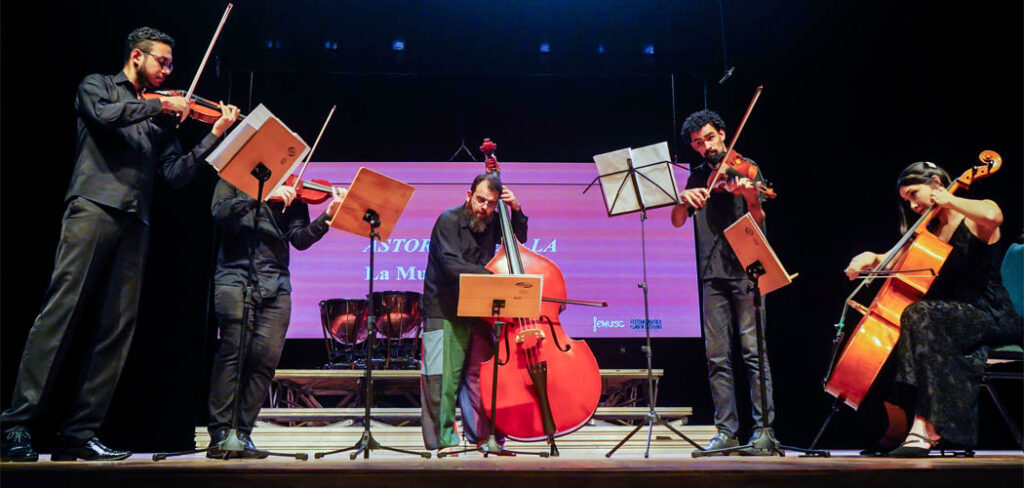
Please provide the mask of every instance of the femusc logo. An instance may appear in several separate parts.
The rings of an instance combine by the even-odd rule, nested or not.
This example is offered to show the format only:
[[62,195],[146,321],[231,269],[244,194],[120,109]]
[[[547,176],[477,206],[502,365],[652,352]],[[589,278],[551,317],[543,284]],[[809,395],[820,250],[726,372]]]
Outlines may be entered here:
[[625,321],[619,320],[599,320],[595,315],[593,318],[593,332],[595,332],[600,328],[625,328]]

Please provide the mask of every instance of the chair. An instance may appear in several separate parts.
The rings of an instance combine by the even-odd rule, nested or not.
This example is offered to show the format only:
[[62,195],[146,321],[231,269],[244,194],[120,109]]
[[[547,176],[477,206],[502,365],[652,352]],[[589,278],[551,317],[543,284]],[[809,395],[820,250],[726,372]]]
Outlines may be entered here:
[[[1008,411],[992,384],[992,380],[1003,379],[1011,379],[1024,382],[1024,370],[1018,369],[1011,371],[996,371],[992,369],[994,365],[1010,363],[1024,364],[1024,349],[1017,345],[1009,345],[992,348],[982,378],[982,387],[989,392],[992,399],[1019,446],[1024,450],[1024,441],[1019,427]],[[1017,313],[1024,316],[1024,303],[1024,244],[1016,243],[1009,247],[1002,263],[1000,272],[1005,287],[1008,291]]]

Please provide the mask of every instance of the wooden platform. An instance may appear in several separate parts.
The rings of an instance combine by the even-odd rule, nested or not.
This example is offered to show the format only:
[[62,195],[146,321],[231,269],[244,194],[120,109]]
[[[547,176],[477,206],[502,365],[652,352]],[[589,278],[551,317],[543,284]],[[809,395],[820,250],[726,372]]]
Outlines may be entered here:
[[[271,406],[281,408],[321,408],[326,406],[323,397],[332,396],[330,407],[348,407],[361,405],[363,370],[353,369],[309,370],[281,370],[276,371],[272,385]],[[646,369],[601,369],[602,389],[601,405],[612,407],[633,407],[647,404],[648,377]],[[416,370],[373,370],[376,395],[391,396],[408,406],[419,406],[419,390],[420,372]],[[658,382],[665,372],[661,369],[654,369],[651,373],[653,381],[653,396],[657,405]]]
[[[254,430],[252,436],[254,443],[262,449],[307,452],[326,451],[348,447],[357,443],[364,431],[361,425],[316,427],[310,426],[294,427],[260,424]],[[588,425],[573,433],[557,438],[558,449],[566,456],[600,455],[611,449],[632,430],[632,426]],[[375,423],[370,429],[374,437],[381,444],[407,450],[422,450],[424,446],[420,426],[397,427]],[[688,455],[695,448],[663,426],[656,426],[652,431],[651,454]],[[675,428],[700,445],[705,445],[715,433],[713,426],[687,426],[672,424]],[[640,455],[645,451],[647,429],[643,428],[619,450],[625,455]],[[546,450],[545,443],[523,443],[509,440],[505,446],[510,449]],[[205,428],[196,428],[196,445],[201,448],[209,445],[209,436]],[[394,456],[391,452],[381,451],[380,456]]]

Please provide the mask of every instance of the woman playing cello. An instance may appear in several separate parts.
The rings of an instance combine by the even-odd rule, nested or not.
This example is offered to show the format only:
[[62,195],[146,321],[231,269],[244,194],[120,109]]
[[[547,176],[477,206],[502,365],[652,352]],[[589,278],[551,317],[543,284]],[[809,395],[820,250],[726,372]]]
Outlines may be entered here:
[[[901,225],[907,230],[910,210],[920,215],[935,207],[934,216],[927,229],[953,248],[930,288],[922,299],[906,307],[900,318],[899,338],[892,353],[891,367],[896,389],[896,403],[913,414],[913,422],[903,442],[887,454],[892,457],[924,457],[941,439],[952,444],[974,446],[977,436],[977,400],[986,353],[982,345],[1021,343],[1024,325],[1000,279],[1002,212],[996,202],[959,197],[949,193],[950,177],[946,171],[930,162],[917,162],[905,168],[898,178]],[[885,254],[865,252],[853,258],[844,272],[852,280],[866,270],[878,269]]]

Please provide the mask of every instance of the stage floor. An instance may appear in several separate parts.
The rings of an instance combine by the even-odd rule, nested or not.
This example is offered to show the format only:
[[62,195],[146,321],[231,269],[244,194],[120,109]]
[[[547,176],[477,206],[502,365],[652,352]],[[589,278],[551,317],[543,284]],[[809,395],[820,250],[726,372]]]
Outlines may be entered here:
[[1024,456],[1019,452],[978,452],[975,458],[932,458],[916,460],[859,458],[854,451],[833,451],[831,458],[802,458],[791,452],[787,456],[766,458],[736,457],[692,459],[688,454],[657,454],[648,459],[636,454],[616,455],[609,459],[601,455],[568,455],[545,459],[533,457],[485,458],[478,454],[463,454],[456,458],[430,459],[374,451],[369,459],[349,460],[346,454],[306,461],[284,459],[213,461],[197,455],[156,462],[147,454],[137,454],[125,461],[97,463],[75,462],[50,462],[46,455],[37,463],[3,463],[0,467],[0,480],[5,488],[25,486],[83,487],[87,486],[208,487],[240,486],[253,487],[285,486],[318,487],[446,487],[528,487],[533,488],[581,486],[596,487],[677,487],[684,486],[721,487],[813,487],[916,486],[941,487],[1020,487],[1024,482]]
[[[476,452],[438,459],[432,455],[430,459],[381,450],[371,451],[369,459],[350,460],[347,452],[316,460],[312,453],[351,446],[359,440],[363,429],[353,424],[322,427],[288,427],[259,424],[252,437],[259,448],[309,453],[309,461],[280,458],[257,460],[212,460],[200,455],[190,455],[154,462],[151,454],[138,454],[122,462],[51,462],[45,454],[37,463],[0,463],[0,483],[4,487],[54,487],[131,486],[162,487],[344,487],[486,488],[649,487],[815,487],[916,486],[939,487],[1024,487],[1024,453],[979,451],[974,458],[935,457],[916,460],[857,457],[856,451],[831,451],[832,458],[803,458],[791,450],[785,457],[743,457],[691,458],[692,446],[660,425],[653,430],[650,459],[643,457],[648,431],[644,427],[610,459],[603,455],[633,429],[628,426],[592,425],[559,439],[560,457],[550,458],[527,456],[486,458]],[[414,450],[423,448],[418,426],[373,426],[373,437],[384,445]],[[714,432],[713,426],[673,425],[702,446]],[[545,449],[545,444],[508,442],[508,448],[537,451]],[[203,428],[196,431],[197,445],[203,446],[209,441]]]

